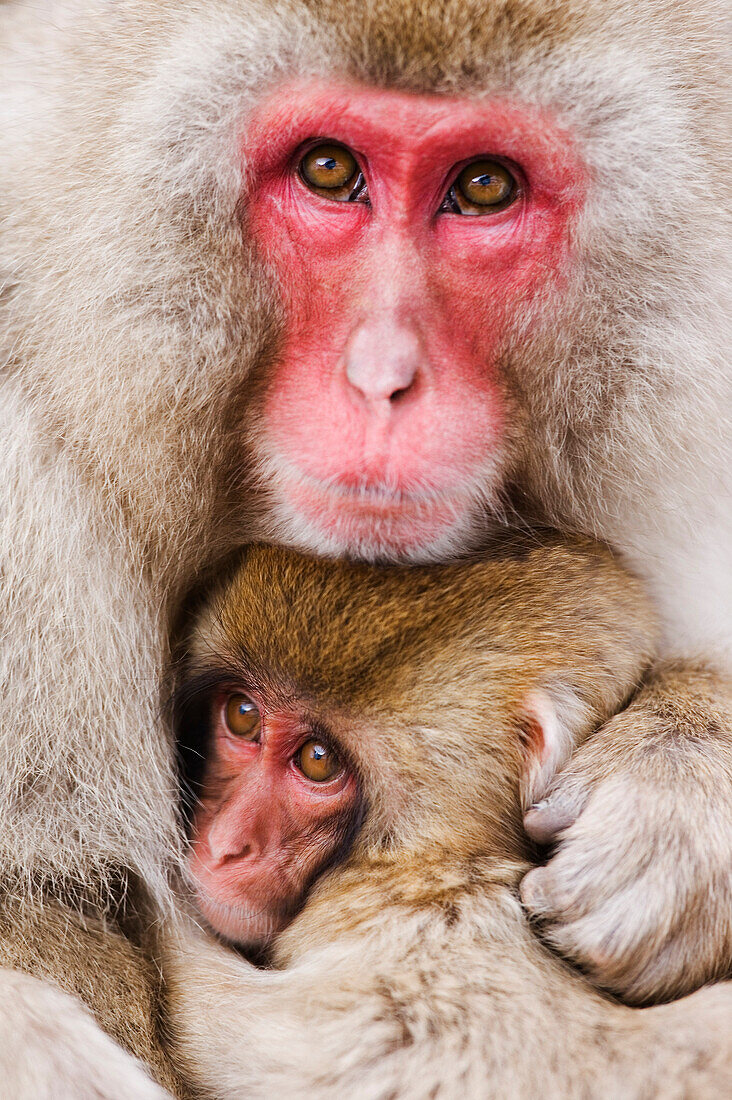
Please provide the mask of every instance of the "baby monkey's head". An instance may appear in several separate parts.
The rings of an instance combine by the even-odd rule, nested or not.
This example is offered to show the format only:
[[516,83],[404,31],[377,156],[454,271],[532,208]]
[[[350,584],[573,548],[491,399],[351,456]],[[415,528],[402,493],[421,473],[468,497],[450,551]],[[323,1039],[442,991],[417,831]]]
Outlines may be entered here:
[[523,848],[521,809],[540,794],[577,739],[620,706],[648,662],[654,638],[651,617],[636,583],[625,575],[605,550],[587,542],[568,544],[549,537],[508,543],[490,558],[431,568],[380,567],[316,560],[274,547],[249,548],[235,574],[212,595],[194,624],[174,707],[190,827],[189,875],[199,910],[214,930],[232,942],[254,949],[266,947],[296,914],[315,880],[347,859],[392,858],[396,861],[462,857],[520,858]]

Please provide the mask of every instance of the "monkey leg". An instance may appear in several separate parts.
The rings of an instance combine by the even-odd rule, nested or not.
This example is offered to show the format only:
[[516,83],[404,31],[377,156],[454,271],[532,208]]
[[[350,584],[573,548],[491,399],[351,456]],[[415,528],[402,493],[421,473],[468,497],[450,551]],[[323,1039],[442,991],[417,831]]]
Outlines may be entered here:
[[[16,991],[11,971],[23,971],[42,980],[43,984],[20,981],[17,987],[22,1009],[17,1026],[30,1041],[30,1051],[39,1045],[53,1051],[50,1061],[42,1050],[39,1056],[47,1072],[81,1072],[83,1065],[97,1083],[107,1080],[104,1069],[113,1047],[116,1052],[111,1062],[127,1067],[130,1085],[123,1089],[118,1083],[108,1096],[155,1097],[163,1095],[142,1072],[141,1062],[168,1094],[183,1095],[163,1049],[159,1032],[161,1015],[161,976],[151,957],[111,919],[103,922],[97,915],[83,916],[53,901],[12,903],[6,901],[0,912],[0,965],[9,969],[5,981]],[[14,1097],[43,1096],[43,1091],[25,1092],[40,1071],[24,1045],[28,1070],[18,1068],[19,1091],[11,1093]],[[38,1020],[46,1021],[46,1010],[52,1022],[59,1013],[64,1024],[44,1023],[36,1035]],[[76,999],[69,1008],[69,997],[61,997],[47,982]],[[131,1085],[139,1079],[148,1083],[135,1092]],[[0,1035],[7,1033],[11,1022],[0,1023]],[[0,1049],[16,1050],[10,1038]],[[80,1092],[69,1091],[68,1096],[87,1096],[79,1084]],[[88,1064],[84,1056],[88,1040],[91,1044]],[[97,1053],[103,1069],[93,1068]],[[100,1027],[111,1039],[95,1035]],[[79,1023],[78,1041],[75,1037],[75,1020]],[[134,1056],[134,1061],[125,1057],[123,1050]],[[102,1090],[88,1095],[107,1096]]]
[[596,983],[635,1005],[674,998],[732,972],[732,691],[730,684],[702,669],[663,667],[623,713],[610,721],[580,748],[553,785],[548,797],[526,815],[527,832],[542,843],[556,841],[556,850],[546,866],[529,872],[521,885],[522,900],[529,914],[539,921],[544,938],[562,954],[580,964]]
[[28,974],[13,970],[0,969],[0,1075],[3,1096],[13,1100],[122,1100],[170,1100],[171,1095],[154,1082],[140,1063],[105,1033],[84,1006],[76,999]]

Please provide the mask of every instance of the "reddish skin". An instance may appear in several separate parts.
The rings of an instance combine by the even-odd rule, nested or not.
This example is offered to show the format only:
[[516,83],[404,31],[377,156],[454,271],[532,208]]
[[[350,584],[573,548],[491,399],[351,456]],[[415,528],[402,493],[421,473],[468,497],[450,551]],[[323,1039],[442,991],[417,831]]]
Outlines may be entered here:
[[[547,280],[560,280],[569,260],[569,229],[584,199],[585,171],[565,132],[535,111],[501,101],[471,101],[315,82],[279,90],[249,124],[244,143],[252,184],[248,206],[248,230],[277,276],[285,311],[285,332],[279,360],[271,374],[264,404],[263,447],[275,473],[271,484],[275,506],[302,538],[336,551],[387,547],[389,556],[408,557],[468,523],[481,489],[490,496],[499,478],[507,415],[497,368],[511,321]],[[500,212],[473,217],[438,211],[460,167],[484,155],[506,161],[521,186],[518,200]],[[296,171],[304,146],[314,139],[342,142],[356,155],[366,179],[371,205],[331,201],[306,189]]]
[[232,942],[248,947],[263,947],[289,922],[304,898],[305,891],[342,841],[357,805],[358,789],[353,775],[346,767],[330,781],[315,783],[307,779],[294,762],[293,756],[314,733],[296,714],[262,711],[262,734],[258,743],[235,737],[227,728],[224,711],[228,696],[221,696],[214,702],[214,726],[193,828],[189,870],[194,884],[199,909],[213,929]]

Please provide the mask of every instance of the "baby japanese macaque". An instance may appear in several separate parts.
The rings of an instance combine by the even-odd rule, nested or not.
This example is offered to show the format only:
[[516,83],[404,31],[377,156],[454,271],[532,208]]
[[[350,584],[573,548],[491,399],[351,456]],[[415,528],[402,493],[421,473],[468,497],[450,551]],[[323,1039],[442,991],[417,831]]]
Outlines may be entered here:
[[600,546],[533,536],[485,559],[432,569],[378,568],[304,558],[275,548],[253,548],[197,620],[177,706],[191,820],[190,876],[199,917],[228,942],[267,951],[267,970],[194,930],[172,937],[165,967],[175,1057],[186,1078],[206,1096],[381,1100],[442,1098],[718,1098],[732,1091],[732,988],[724,983],[668,1005],[635,1010],[610,1001],[544,947],[529,928],[517,892],[530,862],[521,816],[547,789],[574,746],[615,713],[620,731],[655,650],[655,622],[640,587]]
[[264,947],[293,917],[315,877],[346,854],[360,816],[361,801],[355,768],[342,761],[327,735],[285,710],[268,714],[266,735],[262,723],[263,710],[244,692],[224,688],[213,695],[212,738],[208,747],[199,807],[194,818],[190,868],[201,913],[218,933],[238,944],[251,947]]

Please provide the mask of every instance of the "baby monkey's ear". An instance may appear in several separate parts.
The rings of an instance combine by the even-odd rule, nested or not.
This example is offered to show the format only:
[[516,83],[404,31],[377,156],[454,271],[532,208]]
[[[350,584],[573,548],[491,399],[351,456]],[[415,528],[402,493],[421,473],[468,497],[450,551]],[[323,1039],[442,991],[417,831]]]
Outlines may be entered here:
[[525,697],[519,712],[519,731],[524,759],[520,781],[521,807],[525,811],[546,795],[556,773],[566,762],[578,741],[589,732],[588,709],[572,690],[563,685],[554,685],[545,689],[532,689]]

